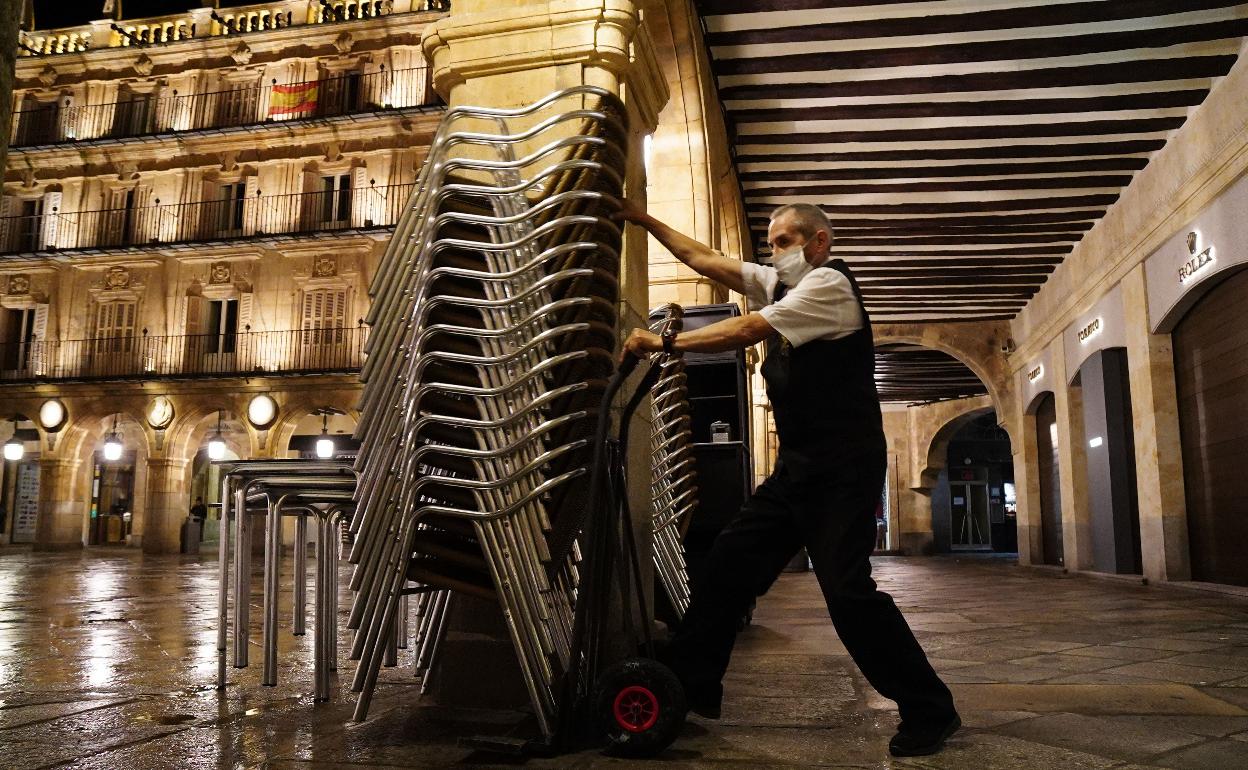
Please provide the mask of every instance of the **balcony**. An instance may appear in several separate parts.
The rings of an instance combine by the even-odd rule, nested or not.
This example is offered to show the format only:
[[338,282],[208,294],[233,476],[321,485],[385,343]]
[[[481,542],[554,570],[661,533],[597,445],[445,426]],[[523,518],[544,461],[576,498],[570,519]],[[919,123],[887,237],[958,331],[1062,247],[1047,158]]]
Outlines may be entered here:
[[249,197],[226,198],[192,203],[160,204],[138,207],[63,213],[53,210],[34,215],[0,217],[0,254],[36,253],[199,243],[342,231],[363,231],[393,227],[414,189],[414,183],[279,195],[264,195],[259,191]]
[[112,337],[72,340],[49,340],[0,344],[0,382],[24,382],[169,379],[220,376],[263,376],[308,374],[347,373],[358,371],[363,363],[367,326],[193,335]]
[[194,39],[234,35],[306,25],[316,25],[365,20],[402,13],[449,10],[449,0],[278,0],[246,6],[217,9],[208,7],[192,9],[183,13],[113,22],[107,19],[78,27],[22,32],[19,38],[19,56],[28,57],[75,53],[104,48],[159,45]]
[[12,147],[49,146],[81,141],[149,136],[199,130],[277,124],[285,121],[336,117],[435,105],[439,100],[431,88],[426,67],[381,71],[364,74],[352,73],[315,80],[257,86],[189,95],[134,94],[127,100],[101,104],[76,105],[70,99],[14,111],[10,141]]

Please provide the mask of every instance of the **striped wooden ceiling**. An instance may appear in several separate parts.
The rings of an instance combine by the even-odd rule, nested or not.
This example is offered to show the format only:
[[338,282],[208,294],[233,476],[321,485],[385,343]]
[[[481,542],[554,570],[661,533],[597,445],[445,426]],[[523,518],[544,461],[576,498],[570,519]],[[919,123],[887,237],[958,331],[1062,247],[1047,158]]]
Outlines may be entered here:
[[885,344],[876,348],[876,383],[881,401],[919,403],[985,395],[987,390],[983,382],[960,361],[947,353],[915,345]]
[[769,211],[782,202],[805,201],[822,205],[836,226],[835,250],[855,268],[875,322],[981,321],[1013,318],[1125,187],[1233,64],[1248,26],[1248,3],[1223,0],[698,0],[729,125],[752,226],[762,245]]

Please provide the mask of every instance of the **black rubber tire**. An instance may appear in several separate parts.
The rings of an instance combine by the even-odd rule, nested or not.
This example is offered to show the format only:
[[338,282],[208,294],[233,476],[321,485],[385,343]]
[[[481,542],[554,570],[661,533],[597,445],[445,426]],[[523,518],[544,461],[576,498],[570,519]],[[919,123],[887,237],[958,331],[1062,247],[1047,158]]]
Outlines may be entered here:
[[609,667],[598,677],[592,702],[595,718],[605,739],[607,753],[623,757],[640,758],[654,756],[670,746],[683,728],[687,709],[683,689],[676,675],[665,665],[647,658],[628,658]]

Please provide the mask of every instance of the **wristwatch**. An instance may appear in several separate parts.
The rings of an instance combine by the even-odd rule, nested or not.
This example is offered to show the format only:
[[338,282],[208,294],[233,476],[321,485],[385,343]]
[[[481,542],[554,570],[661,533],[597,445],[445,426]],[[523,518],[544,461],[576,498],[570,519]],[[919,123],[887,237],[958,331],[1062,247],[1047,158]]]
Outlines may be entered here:
[[669,329],[663,332],[661,336],[663,352],[668,355],[674,355],[674,344],[678,333],[674,330]]

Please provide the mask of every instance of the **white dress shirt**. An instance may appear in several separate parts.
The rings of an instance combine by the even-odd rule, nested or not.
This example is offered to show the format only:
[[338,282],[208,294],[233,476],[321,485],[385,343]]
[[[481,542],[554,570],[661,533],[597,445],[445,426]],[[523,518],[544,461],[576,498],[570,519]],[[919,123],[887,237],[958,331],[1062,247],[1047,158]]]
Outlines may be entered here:
[[835,340],[849,335],[863,327],[863,316],[849,280],[837,270],[816,268],[809,271],[777,302],[772,302],[779,279],[777,272],[773,267],[742,261],[741,266],[746,299],[750,310],[757,311],[795,348],[813,339]]

